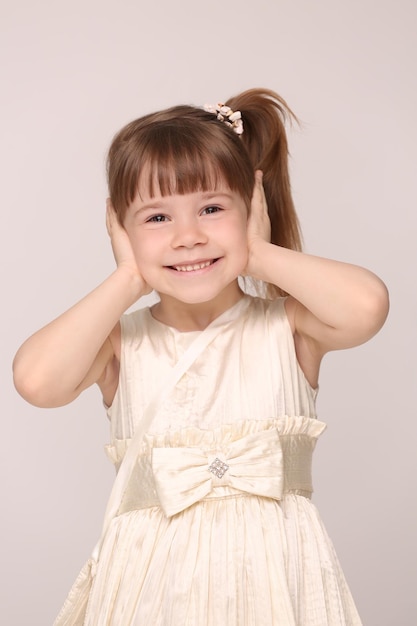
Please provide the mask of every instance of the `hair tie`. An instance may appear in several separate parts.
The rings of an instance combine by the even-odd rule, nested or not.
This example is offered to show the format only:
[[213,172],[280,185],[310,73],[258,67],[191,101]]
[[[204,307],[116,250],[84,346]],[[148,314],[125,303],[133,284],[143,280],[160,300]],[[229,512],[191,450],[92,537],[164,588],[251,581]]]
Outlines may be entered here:
[[244,129],[243,124],[241,113],[240,111],[234,111],[228,106],[222,103],[218,103],[217,105],[213,105],[207,104],[204,106],[204,110],[211,113],[215,114],[218,120],[224,123],[233,129],[236,134],[241,135]]

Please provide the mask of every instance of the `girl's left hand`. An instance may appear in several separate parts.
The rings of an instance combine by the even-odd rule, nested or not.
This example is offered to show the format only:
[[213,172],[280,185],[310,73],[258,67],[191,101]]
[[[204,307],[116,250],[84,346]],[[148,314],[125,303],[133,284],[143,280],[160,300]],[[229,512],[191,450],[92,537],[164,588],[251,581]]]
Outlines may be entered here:
[[256,244],[260,242],[264,243],[266,242],[270,243],[271,237],[271,227],[266,199],[262,182],[263,175],[261,170],[255,171],[255,183],[252,197],[249,217],[247,234],[248,240],[248,263],[244,274],[254,276],[251,270],[251,265],[252,253]]

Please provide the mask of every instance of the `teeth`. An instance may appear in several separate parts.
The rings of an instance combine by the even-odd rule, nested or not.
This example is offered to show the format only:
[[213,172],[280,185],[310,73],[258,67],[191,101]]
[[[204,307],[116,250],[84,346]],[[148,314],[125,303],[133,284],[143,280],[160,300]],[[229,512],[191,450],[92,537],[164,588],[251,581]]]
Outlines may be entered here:
[[211,261],[205,261],[207,262],[196,264],[190,265],[172,266],[178,271],[187,272],[194,271],[208,267],[211,263]]

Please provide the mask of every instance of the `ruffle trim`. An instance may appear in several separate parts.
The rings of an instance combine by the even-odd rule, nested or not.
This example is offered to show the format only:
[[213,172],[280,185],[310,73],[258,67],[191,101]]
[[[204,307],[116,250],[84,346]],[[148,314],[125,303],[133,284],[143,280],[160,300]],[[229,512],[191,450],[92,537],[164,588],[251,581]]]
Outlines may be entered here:
[[[326,424],[314,418],[302,416],[283,416],[264,420],[243,420],[230,424],[223,425],[213,430],[208,430],[191,427],[184,428],[177,431],[167,431],[163,433],[154,435],[146,434],[143,441],[139,454],[148,454],[153,447],[197,447],[205,449],[214,449],[232,442],[245,436],[277,427],[278,432],[281,437],[296,435],[303,435],[316,440],[326,428]],[[119,465],[125,454],[131,439],[115,439],[109,444],[105,446],[105,452],[113,464]]]

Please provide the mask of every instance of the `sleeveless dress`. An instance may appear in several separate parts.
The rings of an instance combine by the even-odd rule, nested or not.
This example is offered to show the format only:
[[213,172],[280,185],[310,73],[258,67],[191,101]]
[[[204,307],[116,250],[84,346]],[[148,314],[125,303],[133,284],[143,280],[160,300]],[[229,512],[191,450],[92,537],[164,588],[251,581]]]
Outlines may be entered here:
[[[88,606],[84,626],[357,626],[361,623],[334,550],[311,499],[311,460],[316,441],[326,426],[316,418],[315,405],[316,391],[309,386],[297,362],[292,334],[285,312],[283,297],[272,302],[246,295],[234,307],[234,322],[227,323],[179,382],[158,413],[145,436],[130,485],[118,516],[114,518],[104,540]],[[111,421],[111,442],[106,451],[117,470],[143,411],[169,371],[199,332],[181,332],[154,319],[147,307],[122,317],[122,351],[119,387],[108,414]]]

